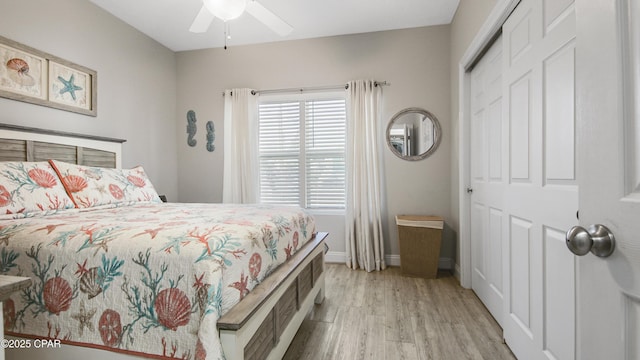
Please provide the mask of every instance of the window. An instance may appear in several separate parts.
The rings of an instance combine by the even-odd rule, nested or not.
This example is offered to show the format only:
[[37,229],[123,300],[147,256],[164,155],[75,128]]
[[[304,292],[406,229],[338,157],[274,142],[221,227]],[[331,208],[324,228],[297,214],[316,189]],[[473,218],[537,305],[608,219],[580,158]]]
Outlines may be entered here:
[[330,96],[309,95],[277,99],[273,97],[262,100],[259,106],[259,152],[260,174],[260,202],[265,203],[287,205],[298,205],[310,209],[345,209],[345,159],[346,105],[343,93]]

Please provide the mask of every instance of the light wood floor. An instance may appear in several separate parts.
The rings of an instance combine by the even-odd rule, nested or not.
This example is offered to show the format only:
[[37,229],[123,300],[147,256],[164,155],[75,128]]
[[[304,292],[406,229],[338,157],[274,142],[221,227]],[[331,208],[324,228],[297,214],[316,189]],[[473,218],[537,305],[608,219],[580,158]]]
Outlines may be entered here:
[[326,264],[326,297],[322,305],[317,305],[305,320],[283,359],[385,359],[389,360],[412,359],[456,360],[461,359],[515,359],[508,348],[502,341],[502,330],[472,291],[462,288],[454,277],[448,273],[440,273],[437,279],[429,280],[402,276],[399,268],[389,268],[381,272],[367,273],[361,270],[354,271],[341,264]]

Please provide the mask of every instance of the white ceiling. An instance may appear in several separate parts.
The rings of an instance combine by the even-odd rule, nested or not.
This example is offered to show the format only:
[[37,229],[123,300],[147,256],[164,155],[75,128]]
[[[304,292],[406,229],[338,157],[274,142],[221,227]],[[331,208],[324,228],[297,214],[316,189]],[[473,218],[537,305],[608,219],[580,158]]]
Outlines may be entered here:
[[[294,27],[293,33],[281,38],[246,12],[238,19],[229,21],[231,38],[227,44],[231,46],[320,37],[436,25],[450,23],[458,6],[459,0],[257,0],[264,6]],[[207,32],[200,34],[191,33],[188,29],[202,6],[202,0],[89,0],[92,2],[174,51],[180,51],[220,47],[224,47],[224,26],[221,20],[215,18]]]

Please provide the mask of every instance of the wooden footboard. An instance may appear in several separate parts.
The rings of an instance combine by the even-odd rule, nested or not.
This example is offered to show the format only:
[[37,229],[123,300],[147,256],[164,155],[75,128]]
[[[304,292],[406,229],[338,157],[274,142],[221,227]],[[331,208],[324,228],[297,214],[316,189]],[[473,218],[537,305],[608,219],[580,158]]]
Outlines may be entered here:
[[314,239],[307,243],[286,263],[281,266],[264,281],[253,289],[246,297],[226,314],[218,320],[218,328],[225,355],[228,360],[244,360],[281,359],[286,351],[306,315],[315,303],[321,303],[324,298],[324,243],[327,233],[317,233]]

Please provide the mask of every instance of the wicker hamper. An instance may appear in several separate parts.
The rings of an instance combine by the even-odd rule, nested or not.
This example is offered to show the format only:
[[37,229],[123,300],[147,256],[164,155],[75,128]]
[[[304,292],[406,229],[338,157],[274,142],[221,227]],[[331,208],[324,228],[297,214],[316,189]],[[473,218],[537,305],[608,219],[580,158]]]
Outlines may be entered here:
[[436,216],[423,216],[397,215],[396,222],[398,228],[400,251],[400,256],[401,268],[403,275],[427,278],[436,278],[438,266],[441,244],[441,236],[444,223],[443,218]]

